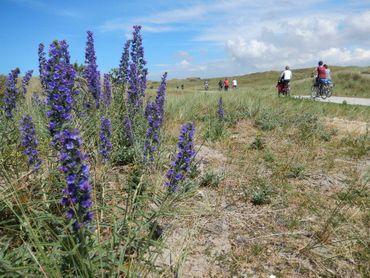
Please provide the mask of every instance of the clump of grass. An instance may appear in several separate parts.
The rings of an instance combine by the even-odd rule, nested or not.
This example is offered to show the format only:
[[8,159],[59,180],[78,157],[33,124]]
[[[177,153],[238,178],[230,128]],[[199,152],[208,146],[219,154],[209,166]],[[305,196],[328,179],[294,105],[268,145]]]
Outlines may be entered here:
[[251,201],[253,205],[264,205],[269,204],[271,203],[271,199],[272,191],[271,187],[267,185],[263,185],[265,186],[262,186],[253,191],[252,198],[251,196]]
[[275,157],[274,154],[269,151],[266,151],[264,154],[263,158],[265,162],[266,162],[270,163],[275,161]]
[[358,159],[363,157],[367,155],[370,151],[370,138],[368,130],[367,129],[366,133],[356,136],[352,136],[350,135],[346,137],[342,140],[342,145],[347,149],[346,153],[350,156]]
[[295,178],[302,179],[306,176],[305,171],[305,167],[302,165],[293,165],[289,170],[287,174],[287,178]]
[[210,170],[211,171],[207,171],[204,175],[203,174],[200,178],[199,186],[202,187],[218,187],[220,183],[223,179],[225,174],[214,171]]
[[284,116],[282,112],[277,111],[265,110],[257,117],[255,121],[255,125],[260,128],[264,131],[270,131],[278,127],[283,126],[284,122]]
[[263,178],[257,177],[255,177],[252,181],[250,185],[244,187],[244,196],[246,200],[246,201],[250,201],[253,205],[263,205],[270,204],[274,193],[273,187],[270,185],[269,181]]
[[250,147],[248,148],[255,150],[263,150],[265,148],[265,144],[266,144],[264,140],[261,137],[257,136],[250,145]]

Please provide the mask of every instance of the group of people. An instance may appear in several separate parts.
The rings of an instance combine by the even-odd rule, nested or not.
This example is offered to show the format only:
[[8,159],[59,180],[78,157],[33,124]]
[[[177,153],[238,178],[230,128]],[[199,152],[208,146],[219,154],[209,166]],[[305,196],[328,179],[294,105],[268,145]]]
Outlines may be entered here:
[[[226,78],[223,80],[220,79],[218,83],[219,89],[221,91],[223,90],[228,91],[229,87],[229,82],[228,78]],[[232,87],[233,89],[237,89],[238,84],[236,79],[234,78],[232,81]]]
[[328,84],[332,85],[331,74],[331,72],[327,65],[322,62],[324,61],[320,61],[318,62],[318,66],[313,72],[313,74],[316,74],[316,84],[314,85],[324,84]]
[[[315,82],[317,86],[321,83],[322,84],[328,84],[332,85],[333,84],[331,78],[331,72],[327,65],[322,62],[324,61],[319,61],[318,63],[318,67],[314,69],[313,74],[316,74],[316,78]],[[278,86],[281,86],[281,88],[287,88],[293,76],[292,71],[291,71],[289,66],[286,66],[284,71],[280,74],[278,82]]]

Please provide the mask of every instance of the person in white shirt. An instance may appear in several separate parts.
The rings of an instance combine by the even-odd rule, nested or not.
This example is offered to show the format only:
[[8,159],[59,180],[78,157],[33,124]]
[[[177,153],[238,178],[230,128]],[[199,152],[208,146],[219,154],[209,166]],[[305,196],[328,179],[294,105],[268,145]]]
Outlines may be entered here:
[[282,72],[280,77],[281,81],[287,84],[289,83],[292,77],[292,73],[289,67],[290,66],[286,66],[284,71]]
[[280,93],[287,92],[288,90],[289,85],[288,85],[292,77],[292,73],[289,67],[290,66],[286,66],[284,71],[280,74],[278,81],[278,85],[277,85],[279,92]]
[[233,89],[236,89],[237,87],[237,80],[235,79],[233,79],[232,84]]

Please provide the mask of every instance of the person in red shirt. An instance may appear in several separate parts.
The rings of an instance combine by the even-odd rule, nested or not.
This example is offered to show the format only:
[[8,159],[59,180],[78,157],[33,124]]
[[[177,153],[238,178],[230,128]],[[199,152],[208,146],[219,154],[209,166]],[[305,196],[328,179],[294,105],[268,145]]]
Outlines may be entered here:
[[316,81],[316,85],[317,85],[321,82],[325,81],[326,77],[326,69],[323,65],[323,62],[321,61],[318,62],[318,67],[313,71],[316,72],[317,76]]
[[226,78],[225,77],[224,84],[224,90],[227,91],[228,91],[229,85],[229,80]]

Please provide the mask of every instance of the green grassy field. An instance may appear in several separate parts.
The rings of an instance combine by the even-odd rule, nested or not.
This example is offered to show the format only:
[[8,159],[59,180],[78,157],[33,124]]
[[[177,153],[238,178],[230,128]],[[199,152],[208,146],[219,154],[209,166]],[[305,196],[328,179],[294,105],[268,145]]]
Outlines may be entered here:
[[[278,98],[273,86],[276,73],[252,74],[238,79],[242,87],[235,91],[221,92],[213,88],[206,92],[202,88],[202,81],[184,81],[185,91],[175,89],[178,82],[169,82],[166,129],[175,140],[175,126],[184,121],[195,121],[197,128],[197,141],[206,151],[200,151],[201,170],[198,198],[182,207],[186,212],[175,221],[175,231],[168,237],[171,243],[187,239],[188,245],[186,251],[174,248],[174,254],[185,253],[186,257],[179,256],[181,275],[188,277],[197,276],[237,276],[241,274],[264,276],[273,274],[279,277],[314,277],[323,276],[352,277],[359,274],[365,277],[370,271],[367,262],[370,258],[368,234],[370,194],[369,187],[369,170],[370,138],[367,131],[370,108],[366,107],[324,103],[288,98]],[[367,77],[361,75],[362,69],[335,68],[334,80],[338,77],[335,89],[345,95],[366,97],[366,90],[356,91],[362,82],[367,82]],[[301,95],[310,86],[311,78],[305,78],[309,70],[295,71],[294,93],[301,89]],[[223,97],[226,119],[222,133],[215,124],[218,98]],[[344,80],[349,80],[355,89],[350,91]]]
[[[118,144],[117,136],[123,128],[120,122],[114,122],[123,113],[115,103],[110,110],[92,111],[88,117],[75,117],[72,124],[79,128],[84,142],[83,149],[88,155],[94,189],[95,231],[92,235],[87,257],[80,245],[74,248],[72,236],[64,226],[64,217],[57,203],[63,182],[58,175],[55,151],[51,150],[43,108],[37,107],[31,102],[31,92],[38,92],[40,87],[36,78],[32,80],[27,98],[20,102],[14,122],[3,121],[0,125],[2,135],[0,167],[0,276],[7,277],[72,277],[75,270],[82,276],[121,277],[233,277],[246,276],[268,277],[273,274],[278,277],[365,277],[369,275],[370,245],[369,237],[370,217],[369,161],[370,149],[370,136],[368,132],[370,107],[323,103],[277,96],[275,85],[278,72],[265,72],[238,77],[239,89],[219,93],[217,86],[218,79],[210,79],[210,91],[203,91],[203,80],[169,80],[167,90],[165,117],[161,147],[154,163],[144,167],[139,161],[101,163],[97,152],[100,115],[107,115],[113,118],[113,156],[127,155],[127,150]],[[190,120],[197,128],[195,138],[197,154],[187,184],[188,190],[175,196],[167,195],[164,186],[165,175],[175,151],[180,125]],[[24,111],[34,116],[44,162],[42,174],[29,173],[18,144],[17,122]],[[370,82],[366,68],[332,67],[332,74],[335,85],[334,95],[365,97],[369,96]],[[311,87],[310,69],[293,70],[292,95],[308,95]],[[217,116],[217,104],[221,96],[224,104],[225,118],[220,122]],[[149,82],[147,96],[154,97],[158,82]],[[153,237],[153,226],[157,225],[164,231],[160,239]],[[186,85],[184,90],[176,89],[182,84]],[[68,263],[74,267],[65,268]]]
[[[337,96],[370,97],[370,68],[360,67],[335,67],[337,66],[331,68],[332,74],[332,79],[335,84],[333,95]],[[268,72],[255,73],[236,77],[239,88],[248,89],[256,89],[265,91],[267,93],[276,94],[275,86],[279,76],[279,72],[270,71]],[[292,95],[310,95],[313,79],[311,75],[313,68],[308,68],[306,69],[301,69],[293,70],[292,89]],[[185,90],[183,91],[203,91],[203,83],[204,81],[198,78],[190,78],[183,80],[169,80],[169,88],[173,89],[174,92],[181,92],[181,84],[184,84]],[[220,78],[209,78],[210,90],[218,91],[218,82]],[[233,75],[229,77],[230,83],[233,78]],[[158,83],[153,82],[154,87]],[[221,77],[222,81],[225,77]],[[179,89],[175,88],[179,85]]]

